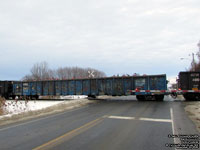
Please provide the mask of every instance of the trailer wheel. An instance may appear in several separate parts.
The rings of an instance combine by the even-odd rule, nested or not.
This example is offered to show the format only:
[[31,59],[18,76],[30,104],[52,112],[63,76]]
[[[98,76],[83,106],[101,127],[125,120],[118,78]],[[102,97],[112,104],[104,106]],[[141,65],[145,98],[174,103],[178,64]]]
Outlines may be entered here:
[[155,95],[155,99],[159,101],[163,101],[164,99],[164,95]]

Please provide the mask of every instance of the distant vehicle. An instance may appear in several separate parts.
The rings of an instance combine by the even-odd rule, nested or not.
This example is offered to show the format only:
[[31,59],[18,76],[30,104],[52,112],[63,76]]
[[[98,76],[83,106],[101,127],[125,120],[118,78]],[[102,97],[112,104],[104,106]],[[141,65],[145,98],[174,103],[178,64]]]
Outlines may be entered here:
[[174,97],[178,94],[182,94],[186,100],[200,100],[200,72],[179,72],[179,90],[170,90],[172,91],[167,90],[167,82],[165,74],[157,75],[130,76],[115,77],[97,78],[78,79],[64,80],[33,81],[26,82],[24,81],[0,81],[0,96],[7,98],[11,96],[14,100],[16,96],[23,99],[37,99],[41,96],[50,96],[73,95],[87,95],[94,98],[97,96],[102,95],[120,96],[127,95],[136,95],[137,100],[158,100],[162,101],[165,95],[172,94]]

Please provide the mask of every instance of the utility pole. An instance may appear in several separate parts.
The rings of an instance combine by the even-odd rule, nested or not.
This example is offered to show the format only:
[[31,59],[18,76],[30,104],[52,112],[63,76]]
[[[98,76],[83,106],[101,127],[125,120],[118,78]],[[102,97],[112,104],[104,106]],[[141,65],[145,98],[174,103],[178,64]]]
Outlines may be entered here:
[[[196,69],[195,60],[194,55],[196,54],[192,53],[192,60],[191,65],[193,69],[194,72]],[[191,54],[188,55],[191,56]]]
[[196,66],[194,57],[194,53],[192,53],[192,63],[194,70],[192,71],[196,71]]
[[200,40],[199,43],[197,45],[199,48],[199,52],[200,50]]
[[[198,60],[198,64],[199,66],[200,56],[200,40],[199,43],[197,45],[199,49],[198,53],[197,51]],[[195,65],[195,69],[197,72],[196,63]]]

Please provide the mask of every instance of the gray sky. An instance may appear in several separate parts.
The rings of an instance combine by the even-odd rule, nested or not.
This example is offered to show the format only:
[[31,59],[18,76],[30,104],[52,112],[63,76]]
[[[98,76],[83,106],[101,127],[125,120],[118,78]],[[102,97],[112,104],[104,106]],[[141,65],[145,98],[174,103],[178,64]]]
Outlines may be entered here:
[[[188,55],[198,50],[197,44],[200,39],[200,0],[105,0],[10,0],[0,0],[0,80],[11,79],[20,79],[29,72],[34,63],[44,61],[48,62],[50,67],[53,68],[68,66],[91,67],[104,71],[109,76],[116,74],[131,74],[135,73],[146,74],[166,74],[169,76],[176,76],[179,71],[184,71],[186,67],[189,67],[191,56]],[[189,59],[181,60],[181,56]]]

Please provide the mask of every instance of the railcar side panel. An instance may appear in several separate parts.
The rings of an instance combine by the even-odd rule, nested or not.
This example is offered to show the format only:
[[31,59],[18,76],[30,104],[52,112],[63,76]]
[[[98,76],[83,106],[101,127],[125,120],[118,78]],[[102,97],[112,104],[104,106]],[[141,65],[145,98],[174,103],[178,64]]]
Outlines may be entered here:
[[47,81],[43,81],[42,83],[43,87],[42,85],[43,90],[43,94],[44,96],[48,96],[49,94],[49,82]]
[[23,94],[21,95],[28,96],[32,94],[29,92],[31,92],[29,87],[30,87],[29,83],[27,82],[23,82],[22,86],[23,88]]
[[114,78],[113,81],[113,95],[115,95],[119,96],[124,95],[124,91],[123,82],[122,78]]
[[131,95],[130,89],[131,91],[133,88],[132,84],[133,82],[131,77],[129,78],[125,78],[123,79],[124,83],[124,91],[125,95]]
[[49,81],[49,91],[48,95],[52,96],[55,95],[55,81]]
[[39,95],[43,95],[42,91],[43,87],[42,89],[43,86],[42,81],[37,81],[36,84],[37,91],[36,89],[37,93],[36,95],[41,96]]
[[153,76],[151,77],[150,75],[149,80],[149,86],[150,86],[149,90],[161,90],[166,89],[166,77],[164,76]]
[[68,95],[68,81],[64,80],[62,82],[61,80],[62,86],[62,95]]
[[[149,90],[149,82],[148,77],[144,76],[146,77],[142,76],[144,77],[135,77],[134,82],[135,86],[134,84],[135,89],[140,90]],[[135,95],[151,95],[151,93],[147,92],[135,92]]]
[[113,93],[112,87],[113,83],[113,79],[106,79],[105,82],[106,82],[105,85],[106,83],[105,88],[105,95],[112,95]]
[[98,94],[101,95],[105,95],[105,88],[106,84],[105,79],[99,79],[97,80],[98,84]]
[[19,96],[23,95],[22,94],[22,82],[14,82],[13,85],[13,91],[14,95]]
[[68,94],[71,95],[75,95],[76,91],[75,90],[75,81],[73,80],[68,81],[69,84],[68,85],[68,91],[69,89]]
[[60,81],[55,81],[55,90],[56,96],[58,96],[62,95],[62,82]]
[[90,80],[83,80],[83,95],[90,95]]
[[99,80],[96,79],[90,79],[90,83],[91,81],[90,86],[90,95],[99,95],[98,90],[98,85],[97,81]]
[[76,80],[76,95],[82,95],[82,80]]
[[137,89],[144,90],[148,90],[148,79],[144,77],[136,77],[134,82],[135,84],[135,88]]
[[34,95],[32,96],[37,95],[37,83],[35,82],[29,82],[30,95]]

